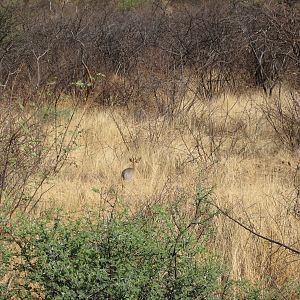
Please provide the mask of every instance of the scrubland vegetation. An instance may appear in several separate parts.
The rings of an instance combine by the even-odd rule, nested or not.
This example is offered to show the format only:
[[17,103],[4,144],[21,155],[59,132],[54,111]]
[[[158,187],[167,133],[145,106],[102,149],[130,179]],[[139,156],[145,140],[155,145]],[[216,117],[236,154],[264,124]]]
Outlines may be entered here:
[[[183,1],[143,0],[95,1],[24,0],[0,2],[0,299],[300,299],[300,160],[300,5],[295,1],[241,1],[237,0]],[[121,182],[121,171],[130,165],[130,157],[140,158],[133,181]]]

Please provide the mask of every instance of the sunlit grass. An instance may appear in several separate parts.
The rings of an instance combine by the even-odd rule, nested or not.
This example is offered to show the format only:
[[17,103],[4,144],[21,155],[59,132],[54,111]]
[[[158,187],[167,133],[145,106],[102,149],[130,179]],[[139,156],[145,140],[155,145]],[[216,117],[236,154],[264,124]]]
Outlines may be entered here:
[[[197,182],[201,181],[207,189],[212,188],[212,197],[221,207],[230,209],[232,215],[248,224],[250,222],[255,229],[265,235],[288,244],[292,243],[300,232],[299,222],[290,212],[293,205],[291,200],[294,195],[295,189],[293,182],[294,168],[297,164],[297,155],[293,154],[274,143],[275,138],[260,108],[265,98],[259,94],[241,97],[231,96],[221,97],[211,102],[203,102],[196,105],[192,110],[171,122],[161,117],[148,116],[141,121],[137,122],[133,113],[124,109],[106,109],[94,107],[87,110],[81,123],[82,135],[77,142],[78,146],[72,154],[73,163],[64,168],[61,173],[55,180],[55,186],[43,201],[41,207],[61,207],[66,210],[79,213],[88,207],[93,208],[99,207],[114,197],[119,197],[129,209],[146,208],[149,204],[170,202],[182,191],[193,197]],[[245,277],[255,281],[267,275],[280,284],[293,276],[298,276],[299,262],[292,262],[295,258],[275,246],[262,242],[225,218],[220,216],[216,221],[216,235],[212,250],[222,256],[229,263],[231,276],[236,279]],[[141,162],[137,166],[137,173],[134,181],[126,183],[122,189],[121,174],[123,169],[130,166],[129,158],[133,156],[141,157]]]

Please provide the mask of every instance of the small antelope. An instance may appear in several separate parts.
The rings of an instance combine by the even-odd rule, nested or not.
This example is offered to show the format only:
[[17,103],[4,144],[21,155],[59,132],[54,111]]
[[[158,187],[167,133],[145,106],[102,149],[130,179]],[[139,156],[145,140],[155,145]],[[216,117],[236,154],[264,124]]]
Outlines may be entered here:
[[135,164],[139,162],[142,159],[140,158],[131,158],[128,160],[132,163],[132,167],[127,168],[122,171],[121,175],[122,181],[129,181],[133,180],[135,172]]

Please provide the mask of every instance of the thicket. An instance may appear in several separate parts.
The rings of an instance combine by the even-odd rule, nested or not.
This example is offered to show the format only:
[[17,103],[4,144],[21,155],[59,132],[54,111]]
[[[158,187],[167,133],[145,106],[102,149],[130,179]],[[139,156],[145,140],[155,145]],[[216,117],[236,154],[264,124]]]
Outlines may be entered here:
[[[38,298],[42,296],[46,299],[195,299],[199,298],[217,299],[218,285],[221,268],[215,257],[207,252],[203,243],[205,236],[200,228],[198,234],[192,233],[189,229],[196,226],[202,228],[209,225],[209,216],[206,221],[203,215],[193,217],[190,223],[185,219],[180,220],[178,215],[169,212],[157,207],[152,209],[152,215],[147,217],[141,213],[131,216],[124,209],[120,211],[115,209],[105,215],[104,212],[98,214],[95,212],[75,221],[60,213],[46,217],[20,221],[13,229],[7,230],[5,234],[7,241],[16,246],[16,250],[11,252],[3,251],[1,257],[10,257],[7,264],[7,274],[12,276],[9,289],[9,294],[17,296]],[[198,208],[206,206],[204,197],[199,197]]]
[[28,0],[3,3],[0,12],[0,79],[2,90],[9,89],[13,84],[15,92],[19,89],[43,88],[50,85],[67,92],[74,90],[74,85],[87,96],[91,96],[101,104],[136,104],[151,105],[151,98],[157,107],[162,106],[161,94],[170,101],[180,101],[180,95],[186,89],[192,89],[196,98],[210,97],[228,90],[235,92],[256,88],[260,88],[270,95],[275,87],[284,83],[294,88],[299,88],[300,46],[300,5],[294,1],[240,1],[236,0],[192,1],[89,1],[32,1]]

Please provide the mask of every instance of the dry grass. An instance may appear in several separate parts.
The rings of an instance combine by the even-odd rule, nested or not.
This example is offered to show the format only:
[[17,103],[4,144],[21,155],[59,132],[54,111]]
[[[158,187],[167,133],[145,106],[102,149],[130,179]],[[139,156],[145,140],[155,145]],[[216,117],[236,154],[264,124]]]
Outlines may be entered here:
[[[297,153],[291,153],[275,143],[274,133],[262,113],[261,106],[266,101],[262,95],[256,94],[240,97],[228,96],[199,104],[189,111],[180,115],[171,122],[165,117],[144,116],[138,119],[137,112],[118,109],[103,109],[90,107],[84,117],[81,125],[83,131],[77,147],[72,156],[74,163],[64,169],[55,181],[55,186],[44,200],[43,207],[53,206],[79,212],[87,207],[99,207],[117,196],[131,209],[147,207],[148,203],[169,202],[181,190],[194,196],[196,183],[199,176],[206,187],[213,187],[213,198],[221,207],[229,209],[232,215],[262,234],[300,249],[300,245],[296,238],[300,233],[300,218],[295,213],[295,168],[298,162]],[[297,257],[279,247],[261,241],[221,215],[216,221],[216,233],[213,249],[229,263],[231,276],[236,279],[246,277],[252,280],[267,278],[273,286],[280,285],[290,278],[299,278]],[[142,161],[137,167],[138,172],[134,181],[127,183],[124,189],[121,188],[121,171],[130,165],[129,160],[131,156],[141,157]]]

